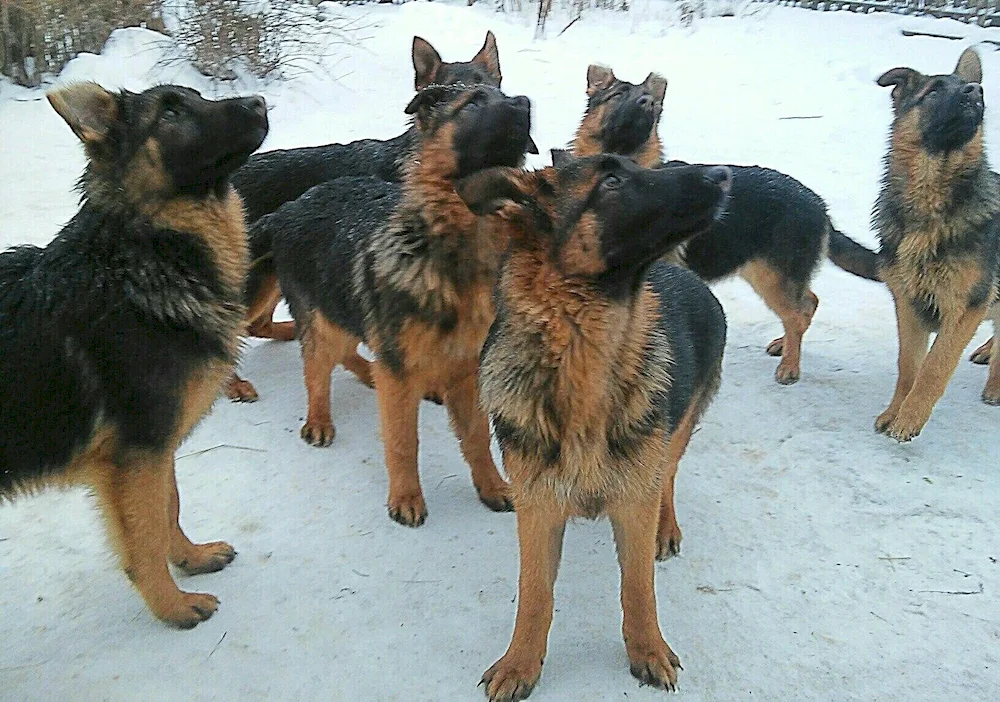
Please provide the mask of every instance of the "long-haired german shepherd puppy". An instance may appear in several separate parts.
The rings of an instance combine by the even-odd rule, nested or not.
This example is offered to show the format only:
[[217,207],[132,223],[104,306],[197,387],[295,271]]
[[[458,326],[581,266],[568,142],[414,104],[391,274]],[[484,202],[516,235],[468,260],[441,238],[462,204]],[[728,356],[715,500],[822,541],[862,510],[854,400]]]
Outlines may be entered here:
[[520,547],[520,577],[516,625],[508,651],[483,677],[490,700],[519,700],[527,697],[540,675],[553,611],[553,590],[566,522],[570,517],[609,515],[613,526],[622,574],[623,633],[633,675],[648,684],[673,688],[680,662],[662,638],[657,619],[654,586],[654,557],[676,552],[681,536],[673,510],[674,477],[693,430],[719,387],[727,324],[721,307],[706,285],[687,270],[657,261],[669,248],[709,228],[722,211],[732,176],[726,167],[685,167],[649,171],[621,156],[600,155],[531,173],[512,169],[490,169],[462,180],[457,190],[473,211],[509,221],[510,246],[497,285],[497,316],[481,354],[480,400],[491,416],[510,480]]
[[[412,127],[399,136],[388,140],[364,139],[346,144],[334,144],[264,152],[255,155],[233,175],[233,183],[244,201],[249,225],[284,204],[292,201],[313,186],[339,177],[369,175],[390,182],[399,182],[403,179],[405,158],[412,149],[417,132]],[[435,84],[481,84],[500,87],[502,78],[495,35],[487,31],[485,44],[469,62],[445,62],[431,44],[419,36],[414,36],[412,50],[416,90]],[[248,284],[247,305],[252,314],[248,320],[248,333],[253,336],[283,340],[295,339],[294,322],[273,323],[273,313],[281,298],[281,291],[253,280]],[[270,228],[250,228],[251,262],[271,254]],[[226,395],[236,401],[256,401],[258,395],[253,385],[235,375],[227,382]],[[273,293],[268,300],[252,299],[252,291],[266,289]],[[358,367],[364,368],[360,358],[356,360]]]
[[[476,383],[479,352],[494,314],[491,294],[505,240],[502,232],[480,224],[454,191],[455,179],[489,166],[520,166],[527,150],[538,153],[530,137],[530,104],[527,97],[508,97],[492,86],[432,85],[419,92],[405,109],[413,118],[418,135],[402,186],[367,177],[340,179],[318,186],[254,225],[268,228],[274,241],[274,272],[287,299],[300,336],[308,398],[308,416],[301,433],[304,440],[316,446],[327,446],[335,436],[330,414],[330,373],[336,365],[356,362],[356,347],[363,340],[378,356],[371,369],[378,400],[389,481],[388,507],[391,518],[410,527],[422,524],[427,513],[417,471],[417,418],[420,401],[429,391],[443,397],[482,502],[494,510],[509,509],[507,489],[490,456],[488,418],[479,410]],[[254,268],[271,263],[262,259]]]
[[[879,86],[891,87],[894,113],[882,187],[873,211],[873,222],[880,236],[880,274],[894,297],[899,332],[898,381],[889,407],[876,419],[876,429],[904,442],[919,435],[979,325],[991,316],[996,329],[1000,315],[1000,176],[989,170],[983,144],[984,102],[980,59],[974,48],[964,50],[952,74],[926,76],[910,68],[893,68],[878,78]],[[994,352],[982,400],[990,404],[1000,404],[1000,354]],[[929,333],[938,333],[928,353]]]
[[[821,197],[794,178],[769,168],[732,166],[733,184],[726,216],[703,235],[689,240],[669,254],[672,261],[685,266],[710,283],[735,275],[743,277],[781,320],[786,334],[767,345],[768,354],[782,357],[774,376],[780,384],[794,384],[800,377],[801,339],[811,323],[819,301],[809,287],[825,251],[838,267],[862,277],[877,281],[877,256],[834,228]],[[606,152],[623,154],[648,168],[661,164],[663,156],[657,132],[667,81],[653,72],[639,86],[617,79],[610,68],[593,65],[588,68],[588,106],[571,148],[574,155],[583,156]],[[552,158],[565,159],[568,154],[556,149]],[[671,161],[666,165],[687,165],[681,161]]]
[[49,485],[87,484],[95,490],[125,571],[157,618],[186,629],[212,616],[219,603],[213,595],[180,592],[168,571],[168,562],[188,573],[213,572],[232,562],[236,552],[226,543],[193,544],[178,525],[179,502],[174,470],[175,449],[212,405],[234,363],[244,322],[242,291],[248,261],[243,209],[228,177],[262,142],[269,128],[262,97],[209,101],[187,88],[165,85],[139,93],[111,93],[92,83],[79,83],[48,93],[49,102],[84,144],[89,163],[81,180],[82,208],[47,247],[21,246],[0,254],[0,497],[11,497]]

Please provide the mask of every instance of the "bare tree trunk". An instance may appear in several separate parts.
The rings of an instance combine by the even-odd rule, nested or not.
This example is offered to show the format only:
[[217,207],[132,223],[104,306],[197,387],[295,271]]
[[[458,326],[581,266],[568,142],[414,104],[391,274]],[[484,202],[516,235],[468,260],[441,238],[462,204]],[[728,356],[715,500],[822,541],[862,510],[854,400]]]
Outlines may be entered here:
[[534,38],[537,39],[543,38],[545,33],[545,23],[551,8],[551,4],[552,0],[539,0],[539,10]]

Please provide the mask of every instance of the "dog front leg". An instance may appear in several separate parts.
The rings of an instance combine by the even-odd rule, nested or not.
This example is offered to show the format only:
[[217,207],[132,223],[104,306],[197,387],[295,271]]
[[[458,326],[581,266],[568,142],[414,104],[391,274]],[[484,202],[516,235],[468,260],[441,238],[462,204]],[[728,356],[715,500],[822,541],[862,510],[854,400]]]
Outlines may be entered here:
[[954,321],[944,320],[937,336],[917,374],[912,388],[900,406],[898,414],[889,427],[888,434],[899,441],[908,441],[919,435],[930,416],[936,403],[943,394],[952,375],[957,367],[962,355],[985,316],[986,310],[980,307],[963,313]]
[[552,620],[554,603],[553,591],[561,555],[566,519],[564,511],[554,499],[544,497],[515,501],[520,557],[520,566],[517,611],[513,636],[506,653],[483,676],[481,684],[485,684],[487,696],[491,702],[508,702],[527,698],[539,679],[547,648],[547,639]]
[[418,467],[418,412],[424,389],[415,385],[410,378],[394,374],[377,360],[372,367],[379,410],[381,430],[389,482],[388,509],[390,518],[403,525],[416,527],[423,524],[427,515],[427,509],[420,485]]

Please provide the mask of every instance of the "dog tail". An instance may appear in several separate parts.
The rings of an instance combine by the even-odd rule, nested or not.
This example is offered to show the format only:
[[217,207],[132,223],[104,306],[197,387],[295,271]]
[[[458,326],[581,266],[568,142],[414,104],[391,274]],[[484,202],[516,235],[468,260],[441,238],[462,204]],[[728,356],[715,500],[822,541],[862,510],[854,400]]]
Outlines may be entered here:
[[828,254],[831,261],[840,268],[852,274],[865,279],[880,282],[878,254],[855,241],[835,228],[830,224],[829,229]]

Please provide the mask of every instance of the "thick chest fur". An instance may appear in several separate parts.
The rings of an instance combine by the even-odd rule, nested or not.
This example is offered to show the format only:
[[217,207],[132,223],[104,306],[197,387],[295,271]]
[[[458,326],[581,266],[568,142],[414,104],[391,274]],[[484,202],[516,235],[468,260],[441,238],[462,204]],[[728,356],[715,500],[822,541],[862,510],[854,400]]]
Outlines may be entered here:
[[917,145],[912,135],[915,129],[905,121],[895,124],[883,187],[876,204],[874,215],[881,243],[881,275],[896,297],[908,300],[928,329],[935,329],[946,319],[956,319],[970,308],[987,307],[996,299],[998,277],[1000,273],[1000,188],[996,174],[989,171],[983,159],[981,134],[977,135],[965,148],[942,155],[931,155]]
[[187,233],[200,239],[210,252],[225,293],[209,305],[209,313],[219,333],[226,337],[234,359],[238,350],[239,337],[245,324],[242,292],[249,265],[249,249],[242,201],[234,189],[230,188],[223,198],[196,200],[181,198],[170,201],[150,215],[155,226]]
[[634,311],[623,311],[574,297],[572,289],[553,290],[542,277],[534,283],[548,289],[550,297],[535,295],[526,288],[518,301],[506,299],[484,354],[480,370],[481,403],[491,415],[515,492],[524,499],[544,493],[565,505],[569,514],[596,517],[608,504],[658,490],[665,462],[664,454],[670,431],[665,410],[671,386],[669,342],[656,324],[656,297],[648,290]]
[[447,385],[447,379],[475,372],[480,352],[494,316],[492,292],[496,278],[502,243],[488,223],[480,222],[462,205],[464,211],[457,211],[449,218],[438,216],[428,219],[425,212],[393,221],[381,235],[374,237],[356,277],[365,311],[366,339],[382,360],[395,372],[428,375]]

